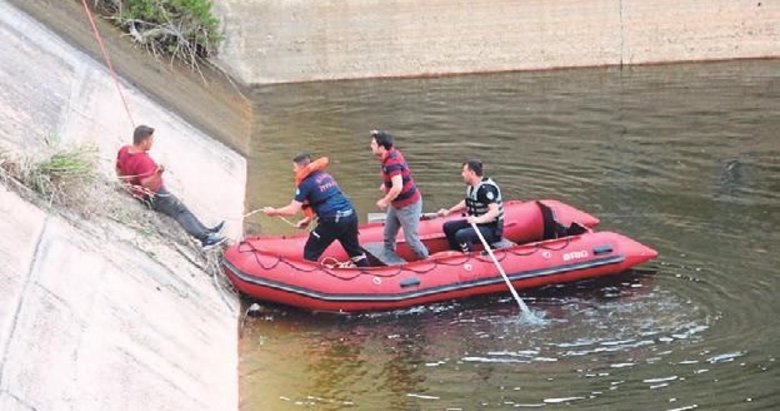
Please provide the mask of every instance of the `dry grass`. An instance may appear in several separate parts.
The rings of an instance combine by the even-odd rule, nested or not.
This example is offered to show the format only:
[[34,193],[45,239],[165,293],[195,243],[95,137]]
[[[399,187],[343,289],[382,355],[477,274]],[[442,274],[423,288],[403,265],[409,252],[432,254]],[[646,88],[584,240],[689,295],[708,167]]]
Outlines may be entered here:
[[5,169],[12,177],[39,195],[50,205],[57,205],[74,208],[82,213],[87,214],[91,212],[88,207],[89,202],[84,200],[89,196],[92,187],[96,181],[95,169],[97,157],[97,149],[92,146],[84,146],[74,149],[54,152],[51,156],[42,159],[26,158],[16,161],[5,161],[11,166]]
[[0,151],[0,174],[5,182],[13,182],[16,188],[24,187],[28,190],[22,192],[27,199],[35,200],[29,196],[33,193],[48,205],[76,206],[81,211],[86,211],[77,206],[88,203],[84,199],[88,190],[96,180],[95,168],[97,157],[97,149],[92,146],[85,146],[68,150],[58,150],[49,155],[38,157],[31,155],[21,156],[5,151]]

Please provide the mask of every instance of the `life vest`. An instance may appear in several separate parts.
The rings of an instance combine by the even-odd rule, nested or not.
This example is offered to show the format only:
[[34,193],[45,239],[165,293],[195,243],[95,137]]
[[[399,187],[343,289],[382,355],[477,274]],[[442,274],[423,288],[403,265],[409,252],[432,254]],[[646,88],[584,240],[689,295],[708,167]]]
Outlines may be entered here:
[[495,201],[498,205],[499,213],[495,221],[485,224],[497,224],[499,230],[503,230],[504,220],[504,211],[503,202],[500,189],[496,183],[491,178],[485,177],[475,186],[468,186],[466,190],[466,196],[465,200],[468,214],[472,216],[480,216],[485,214],[489,211],[488,204],[483,203],[478,200],[478,194],[481,188],[488,185],[495,187],[497,194]]
[[[322,157],[313,161],[304,167],[300,168],[296,173],[295,178],[295,187],[297,188],[304,179],[314,172],[324,170],[329,163],[329,159],[326,157]],[[302,210],[305,217],[315,217],[316,215],[313,209],[307,201],[303,205]]]

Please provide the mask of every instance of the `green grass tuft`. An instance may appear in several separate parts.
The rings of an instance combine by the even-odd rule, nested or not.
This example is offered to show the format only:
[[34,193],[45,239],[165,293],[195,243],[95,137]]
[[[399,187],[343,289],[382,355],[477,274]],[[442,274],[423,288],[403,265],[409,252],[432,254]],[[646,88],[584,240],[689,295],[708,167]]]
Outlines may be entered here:
[[88,203],[88,197],[97,178],[96,168],[98,157],[97,146],[85,145],[69,149],[59,149],[49,156],[43,158],[25,157],[21,158],[15,157],[6,151],[0,152],[0,172],[4,180],[12,180],[42,197],[47,203],[74,207],[81,211],[85,211]]

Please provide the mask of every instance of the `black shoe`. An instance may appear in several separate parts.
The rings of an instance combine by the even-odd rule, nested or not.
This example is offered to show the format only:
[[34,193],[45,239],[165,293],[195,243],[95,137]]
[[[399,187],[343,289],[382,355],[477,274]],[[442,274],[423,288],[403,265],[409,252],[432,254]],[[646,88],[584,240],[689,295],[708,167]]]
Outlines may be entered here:
[[225,225],[225,220],[221,221],[213,227],[208,229],[211,233],[214,233],[221,234],[224,229]]
[[203,250],[208,250],[217,246],[221,244],[226,241],[226,238],[215,233],[210,233],[208,236],[201,240]]

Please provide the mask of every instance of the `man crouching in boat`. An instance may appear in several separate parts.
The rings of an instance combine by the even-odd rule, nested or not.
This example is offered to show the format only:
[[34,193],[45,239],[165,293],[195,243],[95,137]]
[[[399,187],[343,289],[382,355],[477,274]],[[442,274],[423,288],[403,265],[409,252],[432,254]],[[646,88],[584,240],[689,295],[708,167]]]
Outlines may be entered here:
[[310,208],[310,212],[305,212],[305,217],[296,224],[297,228],[305,228],[311,221],[315,213],[320,221],[317,228],[311,232],[304,248],[304,259],[316,262],[329,245],[335,240],[339,241],[353,262],[360,267],[368,267],[368,261],[358,242],[358,217],[352,204],[339,187],[335,179],[323,170],[327,163],[327,158],[319,159],[313,163],[310,153],[303,153],[296,156],[293,160],[293,170],[296,174],[296,190],[294,199],[286,206],[280,208],[266,207],[262,210],[266,216],[293,216],[306,205]]
[[502,199],[499,187],[490,177],[483,177],[483,164],[478,160],[470,160],[463,163],[462,174],[464,181],[468,184],[465,199],[449,209],[441,209],[436,213],[443,218],[452,213],[467,209],[468,218],[446,222],[443,226],[451,250],[460,250],[464,252],[470,252],[474,243],[479,241],[478,235],[472,227],[472,223],[476,224],[478,228],[488,243],[498,242],[502,239],[504,220],[504,211]]

